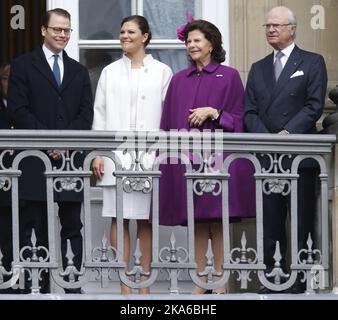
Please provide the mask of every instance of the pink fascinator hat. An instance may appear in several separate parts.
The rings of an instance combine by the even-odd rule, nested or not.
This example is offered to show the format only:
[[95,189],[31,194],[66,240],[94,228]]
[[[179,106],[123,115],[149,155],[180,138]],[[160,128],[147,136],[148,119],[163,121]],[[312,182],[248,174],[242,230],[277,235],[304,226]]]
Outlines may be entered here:
[[[185,30],[186,24],[182,24],[177,30],[177,37],[180,41],[184,42],[185,40],[185,36],[184,32]],[[193,17],[188,10],[187,10],[185,14],[187,21],[190,23],[194,21]]]

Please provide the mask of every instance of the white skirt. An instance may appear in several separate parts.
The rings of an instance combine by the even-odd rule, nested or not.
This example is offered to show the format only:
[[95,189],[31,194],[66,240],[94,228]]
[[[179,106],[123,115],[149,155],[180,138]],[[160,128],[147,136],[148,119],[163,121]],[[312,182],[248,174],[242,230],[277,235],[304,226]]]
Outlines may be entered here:
[[[142,192],[137,192],[127,193],[123,191],[123,217],[126,219],[130,219],[145,220],[149,219],[151,198],[151,193],[146,194]],[[103,189],[103,202],[102,217],[116,217],[116,186],[104,186]]]

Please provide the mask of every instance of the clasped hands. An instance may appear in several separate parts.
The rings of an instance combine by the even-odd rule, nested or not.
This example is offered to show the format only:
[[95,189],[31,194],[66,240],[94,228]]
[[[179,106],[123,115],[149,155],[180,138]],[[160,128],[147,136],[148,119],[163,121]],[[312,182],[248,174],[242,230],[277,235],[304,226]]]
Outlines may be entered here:
[[218,113],[218,110],[214,108],[210,107],[200,107],[202,108],[189,109],[190,114],[188,118],[189,126],[192,127],[201,127],[208,118],[213,118],[216,113]]

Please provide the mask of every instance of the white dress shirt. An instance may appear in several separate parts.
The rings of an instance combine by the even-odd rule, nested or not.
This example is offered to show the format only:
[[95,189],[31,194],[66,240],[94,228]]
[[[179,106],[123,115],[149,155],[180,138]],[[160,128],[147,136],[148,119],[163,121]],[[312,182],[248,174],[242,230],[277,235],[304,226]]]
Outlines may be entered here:
[[[283,67],[284,68],[292,52],[295,47],[295,43],[293,43],[286,48],[280,51],[284,54],[283,55],[280,59]],[[279,51],[278,50],[274,50],[274,64],[276,60],[276,56]]]
[[[53,71],[54,57],[55,53],[54,53],[48,49],[44,44],[42,47],[42,48],[45,55],[47,61],[52,71]],[[59,58],[58,59],[59,69],[60,67],[61,83],[62,83],[64,72],[63,56],[63,52],[61,51],[62,52],[58,53]]]

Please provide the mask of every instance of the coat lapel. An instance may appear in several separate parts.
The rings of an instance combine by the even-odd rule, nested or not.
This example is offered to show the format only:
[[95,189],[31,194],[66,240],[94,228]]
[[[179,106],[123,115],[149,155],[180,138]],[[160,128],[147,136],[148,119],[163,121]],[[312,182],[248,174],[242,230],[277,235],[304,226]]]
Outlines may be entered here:
[[275,79],[273,67],[273,52],[271,55],[267,56],[267,57],[264,62],[263,71],[263,75],[265,82],[266,87],[268,92],[272,92],[275,85]]
[[262,105],[262,109],[268,109],[270,104],[271,99],[271,95],[273,91],[273,89],[275,85],[274,77],[273,64],[273,54],[271,54],[264,59],[262,66],[263,83],[261,84],[265,87],[264,89],[265,97],[264,102],[266,102]]
[[65,90],[76,74],[76,69],[75,65],[71,59],[69,57],[65,51],[63,51],[63,56],[64,70],[64,74],[60,89],[61,91]]
[[46,59],[42,49],[41,47],[37,47],[34,51],[33,54],[32,63],[35,68],[44,76],[57,91],[59,91],[59,89],[55,79],[52,71]]
[[302,61],[299,48],[296,45],[290,56],[282,72],[278,81],[274,87],[271,97],[271,102],[276,99],[276,97],[280,94],[287,83],[289,83],[290,79],[290,78],[294,72],[295,72]]
[[72,80],[76,74],[76,69],[75,65],[69,57],[65,51],[63,51],[64,73],[60,89],[57,84],[52,71],[47,61],[43,52],[42,48],[39,47],[34,50],[33,56],[33,64],[39,71],[51,84],[57,91],[61,91],[65,89],[69,84]]

